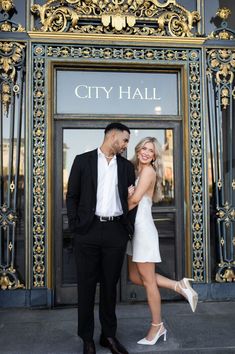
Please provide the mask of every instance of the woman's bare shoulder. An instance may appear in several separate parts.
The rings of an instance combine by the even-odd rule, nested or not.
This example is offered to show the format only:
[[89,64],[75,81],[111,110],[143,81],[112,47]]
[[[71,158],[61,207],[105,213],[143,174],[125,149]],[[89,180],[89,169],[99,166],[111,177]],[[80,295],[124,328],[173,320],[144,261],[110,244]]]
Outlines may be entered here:
[[144,167],[141,172],[140,177],[141,178],[146,178],[155,179],[156,177],[156,173],[153,167],[151,166],[144,166]]

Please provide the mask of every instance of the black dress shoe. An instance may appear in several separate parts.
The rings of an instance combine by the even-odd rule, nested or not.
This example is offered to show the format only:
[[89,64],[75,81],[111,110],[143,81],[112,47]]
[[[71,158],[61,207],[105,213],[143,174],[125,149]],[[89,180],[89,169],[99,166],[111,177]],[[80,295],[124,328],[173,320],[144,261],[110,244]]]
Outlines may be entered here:
[[129,354],[128,352],[122,344],[114,337],[104,337],[102,334],[100,337],[100,345],[107,348],[112,352],[110,353],[117,354]]
[[83,341],[83,354],[96,354],[96,351],[94,341]]

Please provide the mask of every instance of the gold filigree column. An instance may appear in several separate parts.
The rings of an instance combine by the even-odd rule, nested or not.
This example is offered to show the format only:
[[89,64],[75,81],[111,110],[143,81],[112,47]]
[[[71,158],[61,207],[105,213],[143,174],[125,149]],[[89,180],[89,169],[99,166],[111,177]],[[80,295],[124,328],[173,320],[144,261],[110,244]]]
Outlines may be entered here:
[[1,144],[0,153],[0,252],[0,290],[23,288],[23,286],[20,281],[18,272],[16,271],[15,262],[16,228],[18,221],[19,223],[17,208],[19,183],[23,183],[19,179],[19,175],[24,172],[19,170],[21,165],[20,160],[22,156],[22,116],[23,84],[25,53],[25,45],[15,42],[0,42],[0,96],[1,100],[0,131],[0,140]]
[[[218,259],[216,275],[216,281],[221,282],[230,282],[235,281],[235,170],[234,166],[235,156],[234,140],[235,130],[235,48],[217,48],[207,50],[207,75],[209,106],[210,133],[211,143],[213,174],[215,206],[217,236],[218,254]],[[218,9],[217,15],[223,20],[220,28],[215,31],[211,34],[210,38],[218,40],[229,40],[235,38],[235,31],[227,27],[227,22],[225,21],[230,14],[230,10],[226,8]]]

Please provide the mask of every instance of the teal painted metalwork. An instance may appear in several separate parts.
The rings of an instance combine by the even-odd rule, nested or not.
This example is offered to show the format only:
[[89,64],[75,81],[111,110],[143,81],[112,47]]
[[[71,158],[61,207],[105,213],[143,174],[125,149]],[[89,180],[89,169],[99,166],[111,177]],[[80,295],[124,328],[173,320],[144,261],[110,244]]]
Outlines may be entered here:
[[33,48],[33,68],[34,72],[33,83],[33,138],[32,142],[33,146],[33,190],[32,194],[33,206],[33,279],[34,287],[46,287],[45,271],[46,267],[46,249],[47,239],[46,210],[47,206],[45,197],[47,174],[46,158],[47,146],[46,136],[47,132],[46,109],[48,103],[46,93],[46,78],[48,74],[48,65],[50,61],[63,62],[67,60],[78,63],[90,60],[98,60],[103,63],[120,63],[124,64],[135,63],[163,65],[185,65],[188,72],[188,84],[189,108],[188,112],[190,145],[190,200],[186,200],[187,206],[191,211],[190,239],[192,263],[192,273],[195,280],[199,282],[204,282],[207,274],[206,264],[205,231],[205,213],[203,208],[205,201],[204,188],[203,161],[204,157],[202,153],[203,145],[201,102],[201,50],[185,48],[146,48],[115,46],[101,46],[48,44],[34,43]]
[[235,69],[235,49],[230,49],[216,48],[207,51],[207,61],[208,65],[207,72],[207,82],[209,102],[210,137],[211,143],[215,204],[215,210],[217,222],[217,234],[218,256],[216,280],[220,282],[230,282],[235,281],[235,183],[235,166],[234,168],[235,154],[234,138],[235,132],[235,81],[234,77]]
[[24,173],[21,163],[24,154],[22,152],[22,128],[24,124],[23,120],[22,105],[24,93],[25,59],[25,45],[15,42],[0,42],[0,90],[1,96],[0,119],[0,210],[0,289],[14,289],[23,287],[19,279],[19,275],[15,268],[16,230],[16,224],[18,220],[19,208],[19,195],[20,183],[22,188]]

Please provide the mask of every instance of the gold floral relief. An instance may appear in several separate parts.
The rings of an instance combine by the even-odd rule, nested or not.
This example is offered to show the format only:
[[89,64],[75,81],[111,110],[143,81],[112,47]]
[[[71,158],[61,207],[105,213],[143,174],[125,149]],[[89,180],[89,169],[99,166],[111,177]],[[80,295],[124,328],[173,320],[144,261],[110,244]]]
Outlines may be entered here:
[[191,12],[180,5],[174,0],[169,0],[163,3],[156,0],[151,0],[147,1],[143,0],[89,0],[65,0],[61,1],[49,0],[44,5],[34,4],[31,8],[32,13],[39,17],[42,26],[38,29],[44,32],[67,32],[90,33],[112,33],[123,34],[146,35],[184,37],[191,37],[196,35],[192,31],[194,26],[200,19],[199,13],[195,11]]
[[15,6],[12,0],[0,0],[0,10],[2,10],[3,14],[4,20],[0,22],[0,31],[5,32],[24,32],[25,30],[22,26],[21,24],[16,24],[10,20],[11,16],[12,16],[13,10],[15,7]]
[[231,11],[230,9],[226,7],[222,7],[221,9],[220,7],[216,13],[216,15],[218,15],[221,19],[225,20],[231,15]]
[[228,24],[226,20],[228,19],[231,14],[231,10],[230,9],[226,7],[222,7],[217,10],[216,15],[222,20],[221,27],[213,31],[209,36],[209,38],[213,39],[224,40],[230,40],[234,39],[235,35],[235,31],[232,29],[228,28]]
[[12,0],[1,0],[0,3],[0,10],[1,8],[4,12],[8,12],[14,8],[14,5]]
[[216,84],[216,85],[220,87],[220,98],[223,109],[226,109],[230,103],[230,97],[235,98],[235,96],[231,96],[228,87],[231,87],[231,91],[235,91],[234,83],[235,61],[235,51],[231,49],[225,48],[223,49],[216,49],[208,50],[208,64],[207,74],[213,76]]
[[16,73],[17,71],[17,67],[21,65],[24,59],[24,55],[25,55],[24,51],[25,45],[19,43],[13,42],[0,42],[0,78],[2,79],[2,83],[0,89],[0,95],[3,106],[3,111],[6,115],[8,113],[8,109],[10,104],[13,93],[17,93],[17,88],[16,81],[17,77]]

